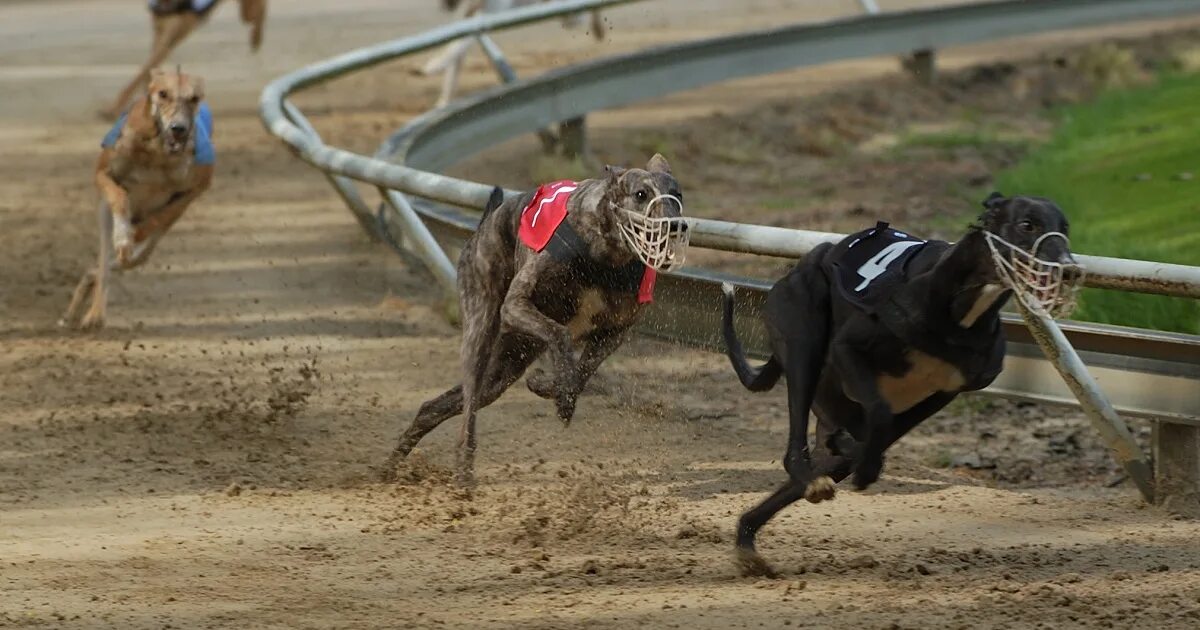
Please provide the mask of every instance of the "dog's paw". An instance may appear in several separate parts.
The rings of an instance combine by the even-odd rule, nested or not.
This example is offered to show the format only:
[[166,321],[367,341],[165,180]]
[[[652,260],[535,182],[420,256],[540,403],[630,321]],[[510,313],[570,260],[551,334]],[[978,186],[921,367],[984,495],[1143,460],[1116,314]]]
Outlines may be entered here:
[[735,288],[733,284],[728,282],[722,282],[721,287],[722,291],[725,295],[729,297],[733,297],[735,292]]
[[759,554],[753,549],[742,547],[738,547],[736,551],[736,562],[742,575],[746,577],[764,577],[772,579],[779,578],[778,574],[768,562]]
[[883,465],[882,459],[870,460],[861,462],[855,469],[852,480],[854,487],[857,491],[863,491],[873,484],[879,479]]
[[785,470],[793,481],[797,483],[807,485],[814,476],[809,455],[807,451],[794,451],[789,449],[789,451],[784,458],[783,465]]
[[105,314],[103,311],[89,310],[81,320],[77,328],[80,330],[91,331],[98,330],[104,327],[105,323]]
[[526,378],[526,385],[529,390],[536,395],[544,399],[554,399],[557,395],[554,378],[542,369],[538,368],[529,373]]
[[122,265],[128,265],[134,258],[134,246],[131,242],[126,240],[118,243],[114,243],[114,250],[117,261]]
[[377,470],[379,481],[383,483],[394,483],[398,481],[399,477],[398,468],[400,464],[406,457],[407,453],[402,453],[398,450],[394,450],[385,461],[381,468]]
[[811,503],[819,503],[823,501],[833,499],[836,493],[836,486],[834,481],[828,476],[822,476],[815,479],[808,484],[805,490],[804,499]]
[[453,478],[453,482],[456,488],[468,494],[477,487],[477,481],[472,468],[464,468],[460,467],[455,470]]
[[576,397],[568,394],[561,394],[556,401],[556,408],[558,416],[564,426],[569,426],[573,418],[576,406]]

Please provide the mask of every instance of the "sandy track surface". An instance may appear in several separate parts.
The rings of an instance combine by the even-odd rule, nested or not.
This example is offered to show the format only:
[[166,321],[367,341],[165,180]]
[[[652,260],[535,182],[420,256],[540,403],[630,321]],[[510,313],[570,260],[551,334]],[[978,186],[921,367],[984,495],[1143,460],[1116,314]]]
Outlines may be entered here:
[[[430,279],[367,241],[323,181],[266,136],[253,112],[259,88],[274,75],[349,48],[443,21],[431,1],[276,2],[263,53],[251,58],[229,7],[176,55],[187,67],[209,77],[220,159],[217,183],[180,223],[147,267],[116,282],[107,331],[93,335],[64,334],[53,326],[78,275],[95,251],[90,170],[104,126],[89,114],[117,89],[146,47],[145,17],[133,2],[75,0],[7,3],[0,20],[0,337],[0,627],[94,628],[657,627],[1196,627],[1200,622],[1200,526],[1143,506],[1129,488],[1102,489],[1109,468],[1077,416],[999,403],[960,405],[897,448],[883,481],[868,494],[842,493],[833,503],[789,509],[765,530],[760,545],[785,576],[780,581],[739,578],[730,557],[735,516],[782,479],[777,458],[786,433],[781,392],[753,397],[734,387],[723,358],[638,341],[615,356],[570,428],[560,427],[548,405],[517,387],[482,415],[479,490],[466,498],[446,484],[453,428],[432,433],[395,484],[378,484],[375,470],[418,405],[453,381],[458,333],[438,318]],[[611,38],[597,46],[580,32],[547,31],[543,40],[507,33],[501,40],[522,72],[663,41],[852,11],[854,2],[749,1],[740,13],[727,2],[671,0],[611,13]],[[404,60],[300,98],[331,142],[364,150],[435,98],[437,81],[410,77],[418,62]],[[743,82],[736,92],[712,88],[597,117],[599,128],[635,118],[705,115],[756,98],[817,89],[891,69],[891,60],[870,60]],[[985,435],[1009,435],[996,465],[1037,470],[1055,448],[1036,436],[1068,426],[1078,436],[1053,473],[1006,480],[935,465],[939,454],[975,448]],[[1007,49],[997,44],[954,53],[951,65]],[[467,88],[491,81],[477,59],[467,76]]]

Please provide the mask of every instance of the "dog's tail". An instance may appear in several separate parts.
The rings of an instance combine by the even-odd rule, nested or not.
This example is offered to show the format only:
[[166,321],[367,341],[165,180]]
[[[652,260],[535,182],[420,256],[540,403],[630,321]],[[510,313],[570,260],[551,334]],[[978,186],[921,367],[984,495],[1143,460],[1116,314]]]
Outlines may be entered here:
[[729,283],[722,283],[724,298],[723,334],[726,345],[726,353],[742,384],[751,391],[759,392],[770,390],[778,381],[782,373],[781,366],[774,356],[757,369],[748,362],[734,326],[734,286]]
[[505,201],[503,188],[497,186],[493,188],[490,196],[485,206],[480,222],[484,220]]

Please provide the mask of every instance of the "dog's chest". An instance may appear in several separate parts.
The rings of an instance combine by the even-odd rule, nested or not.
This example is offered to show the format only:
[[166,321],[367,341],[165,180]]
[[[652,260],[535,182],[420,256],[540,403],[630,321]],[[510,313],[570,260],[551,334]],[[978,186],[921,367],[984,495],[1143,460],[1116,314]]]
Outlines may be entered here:
[[135,215],[159,209],[178,193],[186,188],[189,182],[190,160],[173,161],[158,165],[147,165],[137,164],[130,161],[115,161],[112,171],[117,182],[127,192],[131,213]]
[[907,410],[937,392],[956,392],[961,390],[965,384],[965,378],[957,367],[941,359],[916,350],[911,350],[905,355],[910,368],[902,375],[881,374],[878,378],[878,389],[893,413],[899,413]]
[[607,299],[603,292],[595,288],[585,288],[578,298],[574,315],[566,324],[573,338],[577,341],[595,328],[595,318],[608,309]]
[[576,299],[574,312],[565,323],[574,340],[578,341],[599,328],[622,328],[632,324],[637,310],[636,302],[628,296],[613,296],[609,291],[594,287],[584,287]]

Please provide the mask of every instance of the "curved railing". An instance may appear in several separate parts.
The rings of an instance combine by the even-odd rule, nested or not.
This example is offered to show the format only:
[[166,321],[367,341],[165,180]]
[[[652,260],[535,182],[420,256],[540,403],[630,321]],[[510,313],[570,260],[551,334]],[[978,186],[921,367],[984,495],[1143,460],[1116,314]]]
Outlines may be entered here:
[[[1061,0],[1034,2],[1013,0],[847,18],[816,24],[799,24],[667,46],[588,62],[518,81],[488,34],[577,11],[629,3],[638,0],[564,0],[493,15],[482,15],[419,34],[350,52],[293,72],[269,84],[261,94],[260,113],[267,128],[303,160],[323,171],[365,229],[394,241],[398,233],[449,293],[455,288],[454,268],[444,249],[474,230],[477,214],[458,209],[482,210],[493,186],[442,175],[438,171],[505,140],[601,109],[624,105],[721,81],[842,59],[922,50],[1057,29],[1200,13],[1200,4],[1191,0]],[[1027,314],[1028,331],[1018,318],[1005,319],[1011,347],[1005,372],[989,391],[1000,395],[1071,404],[1078,399],[1147,496],[1148,472],[1125,426],[1095,386],[1095,374],[1121,413],[1200,426],[1200,337],[1070,322],[1059,325]],[[420,116],[388,138],[372,157],[326,145],[288,96],[307,87],[460,38],[477,37],[506,84]],[[754,349],[763,350],[756,316],[767,283],[695,269],[664,277],[654,306],[642,330],[702,347],[718,348],[719,280],[732,280],[749,290],[738,323]],[[693,246],[794,259],[841,235],[690,218]],[[1087,286],[1200,299],[1200,267],[1081,255],[1089,270]],[[376,186],[385,202],[376,212],[362,199],[354,181]],[[1082,350],[1092,373],[1082,368],[1074,349]],[[1047,376],[1055,369],[1064,376],[1066,386]],[[1054,359],[1039,358],[1038,345]]]

